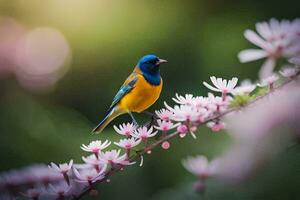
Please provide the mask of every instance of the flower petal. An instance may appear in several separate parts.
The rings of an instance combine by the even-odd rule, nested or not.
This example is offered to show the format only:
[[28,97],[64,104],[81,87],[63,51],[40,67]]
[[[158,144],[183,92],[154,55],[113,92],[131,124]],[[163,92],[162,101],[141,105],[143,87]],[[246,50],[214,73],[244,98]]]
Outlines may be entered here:
[[249,49],[241,51],[238,55],[239,60],[243,63],[256,60],[263,58],[267,56],[267,54],[264,50],[254,49]]
[[245,38],[249,40],[252,43],[259,47],[263,48],[263,49],[267,47],[267,42],[264,40],[253,31],[251,30],[246,30],[244,34]]
[[209,89],[213,91],[219,92],[222,91],[217,88],[215,88],[207,83],[208,82],[203,82],[203,85],[207,87]]
[[261,68],[259,72],[259,77],[261,80],[266,78],[272,75],[273,74],[273,70],[275,66],[275,61],[276,63],[275,59],[271,58],[268,58],[264,63]]

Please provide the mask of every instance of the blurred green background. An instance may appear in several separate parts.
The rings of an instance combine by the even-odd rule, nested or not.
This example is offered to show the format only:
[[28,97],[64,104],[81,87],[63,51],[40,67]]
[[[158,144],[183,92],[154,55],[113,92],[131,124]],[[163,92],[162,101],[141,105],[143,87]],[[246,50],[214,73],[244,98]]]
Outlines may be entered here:
[[[204,95],[208,92],[201,83],[212,75],[230,78],[237,75],[240,79],[249,78],[255,80],[262,61],[240,64],[236,55],[242,49],[253,47],[243,36],[243,31],[248,28],[253,29],[256,22],[274,17],[291,19],[299,17],[300,1],[271,1],[248,0],[242,1],[217,1],[201,0],[197,1],[163,0],[159,1],[149,0],[23,0],[0,0],[0,16],[12,18],[29,29],[40,27],[51,27],[62,33],[69,45],[72,53],[69,69],[50,91],[40,93],[32,92],[22,87],[16,80],[13,74],[0,79],[0,157],[0,172],[34,163],[64,162],[72,158],[77,162],[81,162],[81,156],[85,155],[78,147],[83,143],[88,144],[91,140],[102,139],[118,140],[110,125],[102,135],[91,135],[90,131],[102,118],[114,95],[141,56],[145,54],[154,54],[170,62],[160,69],[164,80],[164,87],[161,98],[149,111],[163,107],[163,101],[171,102],[171,98],[177,92],[181,94],[190,93],[197,95]],[[220,154],[230,144],[230,138],[224,133],[213,134],[205,128],[201,128],[197,141],[191,138],[177,139],[171,142],[171,148],[167,151],[156,149],[150,156],[146,156],[144,167],[132,166],[113,177],[111,183],[100,186],[100,198],[105,199],[216,199],[297,199],[300,182],[299,147],[294,147],[283,154],[268,168],[266,173],[262,173],[248,182],[238,186],[225,185],[214,180],[209,181],[207,194],[200,196],[193,192],[192,183],[196,179],[182,168],[181,160],[189,155],[203,154],[211,158]],[[122,116],[112,124],[131,120],[127,116]],[[145,116],[137,116],[140,121],[147,120]]]

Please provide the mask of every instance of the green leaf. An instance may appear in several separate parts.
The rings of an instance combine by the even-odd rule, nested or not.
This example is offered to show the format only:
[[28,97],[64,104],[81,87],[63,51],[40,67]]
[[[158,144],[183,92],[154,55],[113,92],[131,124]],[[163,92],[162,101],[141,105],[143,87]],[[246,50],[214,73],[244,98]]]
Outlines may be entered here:
[[247,105],[252,99],[252,97],[247,94],[243,95],[239,95],[235,96],[233,100],[231,101],[230,106],[230,107],[235,108],[233,107],[238,107]]

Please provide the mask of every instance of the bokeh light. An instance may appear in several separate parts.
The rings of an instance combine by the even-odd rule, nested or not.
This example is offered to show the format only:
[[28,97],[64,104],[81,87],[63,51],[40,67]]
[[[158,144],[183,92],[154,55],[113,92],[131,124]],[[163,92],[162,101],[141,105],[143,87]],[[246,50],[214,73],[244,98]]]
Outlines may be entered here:
[[52,28],[43,27],[41,28],[37,28],[30,31],[24,36],[22,41],[18,49],[17,54],[18,66],[16,70],[16,75],[20,83],[25,87],[29,89],[36,90],[46,89],[46,88],[54,85],[66,72],[68,68],[69,64],[69,60],[71,55],[70,48],[64,36],[58,31]]
[[16,59],[16,51],[18,50],[19,44],[22,38],[26,31],[26,29],[20,24],[17,21],[10,17],[6,17],[0,16],[0,78],[8,75],[9,74],[13,73],[15,69],[17,64]]
[[68,70],[70,66],[71,56],[71,50],[67,40],[61,32],[51,27],[38,27],[30,30],[16,21],[15,19],[8,17],[0,17],[0,77],[4,78],[10,75],[14,75],[21,86],[32,91],[41,92],[49,91],[56,83]]

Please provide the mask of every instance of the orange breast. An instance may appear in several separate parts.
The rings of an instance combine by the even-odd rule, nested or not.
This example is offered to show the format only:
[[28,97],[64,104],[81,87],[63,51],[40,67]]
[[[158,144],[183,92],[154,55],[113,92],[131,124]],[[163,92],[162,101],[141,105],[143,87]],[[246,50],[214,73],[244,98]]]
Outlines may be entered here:
[[142,75],[138,75],[139,77],[134,87],[129,93],[124,96],[118,105],[118,107],[119,107],[127,111],[136,112],[141,112],[145,110],[149,107],[154,104],[159,97],[162,89],[163,82],[161,79],[161,82],[159,86],[152,85],[147,82]]

